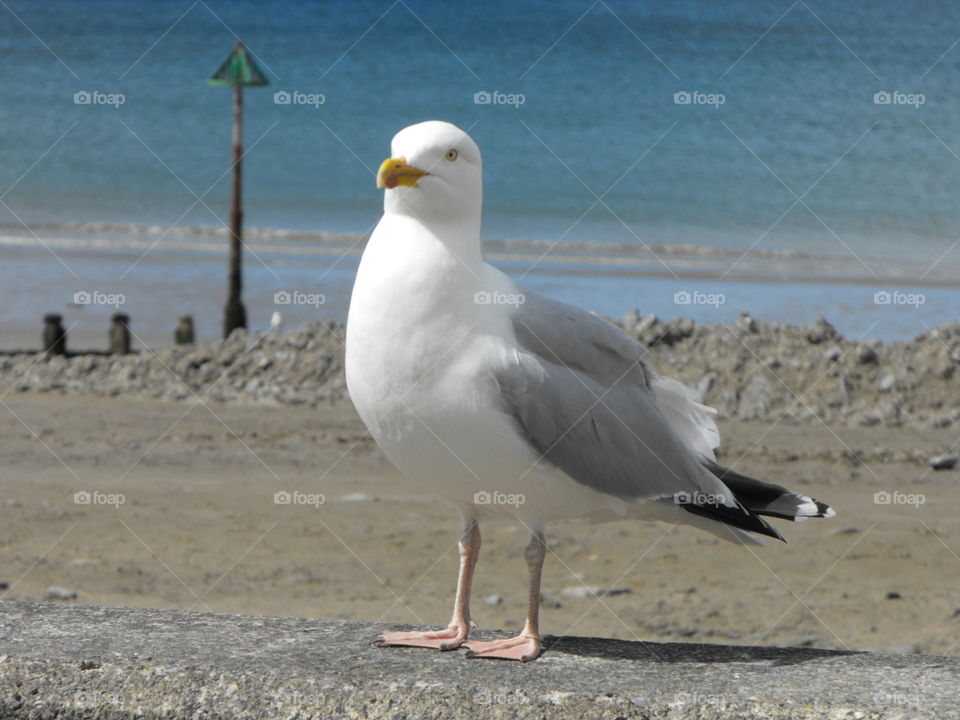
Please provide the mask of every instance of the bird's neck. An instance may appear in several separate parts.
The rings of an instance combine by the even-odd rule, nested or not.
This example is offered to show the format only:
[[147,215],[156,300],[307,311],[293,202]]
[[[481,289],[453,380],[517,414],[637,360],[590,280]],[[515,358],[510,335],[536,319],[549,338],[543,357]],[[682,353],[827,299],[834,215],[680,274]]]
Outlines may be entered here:
[[480,237],[480,215],[454,218],[435,217],[425,218],[406,213],[385,213],[382,223],[391,228],[404,229],[399,234],[405,236],[415,243],[434,246],[430,249],[440,253],[446,253],[457,263],[464,265],[465,269],[476,271],[483,265]]

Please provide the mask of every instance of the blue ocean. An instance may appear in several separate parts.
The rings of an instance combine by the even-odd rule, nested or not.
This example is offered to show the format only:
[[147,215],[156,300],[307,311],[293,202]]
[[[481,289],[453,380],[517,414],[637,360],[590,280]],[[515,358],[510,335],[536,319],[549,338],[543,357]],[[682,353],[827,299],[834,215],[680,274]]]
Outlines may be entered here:
[[[179,314],[193,313],[201,338],[217,337],[226,293],[225,226],[230,196],[231,91],[205,83],[240,38],[271,84],[245,91],[245,296],[251,328],[265,328],[278,309],[289,327],[317,318],[344,318],[362,242],[382,213],[373,175],[399,129],[425,119],[446,119],[469,131],[484,152],[487,256],[531,289],[614,316],[629,310],[707,322],[732,321],[742,310],[768,321],[803,323],[823,314],[849,337],[908,338],[956,318],[960,264],[960,5],[928,2],[624,2],[620,0],[480,3],[380,2],[103,1],[89,2],[9,0],[0,7],[3,101],[0,111],[0,348],[36,344],[44,312],[60,312],[80,345],[103,345],[109,314],[122,308],[141,343],[168,345]],[[285,292],[313,299],[300,304],[277,301]]]

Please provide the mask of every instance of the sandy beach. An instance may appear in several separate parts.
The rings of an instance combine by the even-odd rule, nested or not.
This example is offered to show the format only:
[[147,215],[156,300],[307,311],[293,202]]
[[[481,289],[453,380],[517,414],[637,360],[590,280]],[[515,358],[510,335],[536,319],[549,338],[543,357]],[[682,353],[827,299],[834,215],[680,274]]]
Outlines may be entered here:
[[[347,399],[309,406],[8,392],[0,416],[0,581],[8,585],[2,598],[43,600],[52,585],[77,593],[70,602],[201,609],[225,612],[439,624],[447,621],[456,570],[457,515],[445,505],[416,495],[373,445]],[[543,587],[545,632],[635,639],[722,642],[956,654],[959,604],[946,580],[960,565],[956,514],[957,472],[933,472],[918,458],[938,453],[955,442],[956,430],[927,427],[831,427],[815,421],[804,424],[721,420],[725,463],[829,501],[839,513],[832,521],[778,524],[790,543],[745,549],[724,543],[691,528],[633,522],[596,525],[573,521],[552,526]],[[475,620],[484,628],[516,628],[524,615],[523,531],[508,524],[488,527],[475,588]],[[294,504],[275,504],[277,492],[300,493]]]

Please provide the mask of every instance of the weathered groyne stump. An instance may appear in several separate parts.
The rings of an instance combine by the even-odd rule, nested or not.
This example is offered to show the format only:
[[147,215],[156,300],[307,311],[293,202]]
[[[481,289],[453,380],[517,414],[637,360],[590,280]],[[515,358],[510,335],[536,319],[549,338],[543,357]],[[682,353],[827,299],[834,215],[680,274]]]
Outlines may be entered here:
[[193,345],[195,342],[195,335],[193,319],[192,315],[188,314],[184,314],[179,317],[177,326],[174,333],[175,344],[180,345]]
[[529,664],[464,659],[463,653],[374,647],[375,637],[390,625],[57,604],[0,602],[0,718],[62,719],[97,718],[232,718],[503,718],[817,718],[938,718],[959,718],[960,658],[828,651],[811,649],[635,642],[577,637],[547,637],[545,655]]
[[66,355],[66,332],[62,324],[62,315],[55,313],[49,313],[44,316],[44,327],[42,335],[43,350],[49,355]]
[[126,314],[117,312],[111,317],[111,325],[108,338],[109,340],[109,353],[113,355],[126,355],[130,353],[131,349],[131,334],[129,328],[130,317]]

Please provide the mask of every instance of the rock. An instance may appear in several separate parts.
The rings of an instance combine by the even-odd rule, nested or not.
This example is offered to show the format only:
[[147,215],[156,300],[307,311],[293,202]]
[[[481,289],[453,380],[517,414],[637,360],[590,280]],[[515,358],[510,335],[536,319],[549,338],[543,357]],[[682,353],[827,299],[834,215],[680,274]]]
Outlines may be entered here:
[[632,592],[630,588],[603,588],[595,586],[573,586],[563,589],[562,596],[574,599],[586,599],[629,594]]
[[896,591],[891,591],[886,594],[886,600],[895,600],[902,599],[902,595]]
[[756,333],[758,330],[758,322],[747,312],[743,310],[737,322],[737,326],[750,333]]
[[862,365],[867,364],[876,364],[878,361],[878,355],[875,349],[868,345],[859,345],[857,351],[857,356],[856,354],[857,363]]
[[503,604],[504,600],[500,595],[493,594],[488,596],[484,600],[484,604],[488,606],[498,606]]
[[45,594],[46,599],[53,600],[71,600],[77,598],[77,593],[65,587],[53,585],[47,588]]
[[842,349],[837,345],[831,345],[824,353],[824,358],[831,362],[835,362],[839,360],[842,355]]
[[804,328],[804,334],[809,343],[818,344],[838,338],[839,335],[834,327],[823,316],[819,316],[812,324],[808,325]]
[[363,493],[351,493],[341,497],[339,502],[346,502],[344,503],[355,502],[367,502],[371,500],[370,495]]
[[770,396],[772,392],[772,386],[765,376],[757,374],[751,377],[741,394],[737,415],[742,419],[753,419],[765,417],[770,407]]
[[716,379],[716,375],[712,373],[708,373],[702,377],[701,377],[694,390],[697,401],[703,403],[706,397],[714,385]]
[[893,373],[887,372],[881,379],[879,383],[879,388],[881,392],[888,392],[892,390],[896,383],[896,378]]
[[946,470],[953,469],[957,464],[960,459],[955,453],[947,453],[930,458],[928,461],[928,465],[935,470]]
[[640,320],[640,316],[637,309],[632,309],[624,315],[621,321],[622,326],[625,332],[632,335],[635,333],[638,324]]

